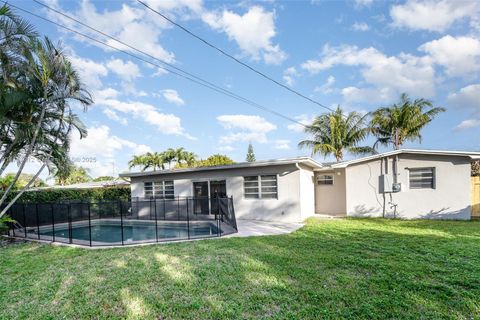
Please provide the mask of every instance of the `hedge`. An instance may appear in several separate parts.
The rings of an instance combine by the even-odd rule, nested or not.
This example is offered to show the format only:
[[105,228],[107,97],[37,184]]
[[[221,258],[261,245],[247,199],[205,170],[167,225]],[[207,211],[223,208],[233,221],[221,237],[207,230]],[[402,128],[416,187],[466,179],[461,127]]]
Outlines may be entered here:
[[[128,200],[131,194],[129,185],[124,187],[109,187],[85,189],[45,189],[25,192],[19,199],[17,203],[45,203],[54,202],[77,201],[87,201],[92,202],[106,200]],[[12,191],[7,198],[9,200],[13,199],[17,193]]]

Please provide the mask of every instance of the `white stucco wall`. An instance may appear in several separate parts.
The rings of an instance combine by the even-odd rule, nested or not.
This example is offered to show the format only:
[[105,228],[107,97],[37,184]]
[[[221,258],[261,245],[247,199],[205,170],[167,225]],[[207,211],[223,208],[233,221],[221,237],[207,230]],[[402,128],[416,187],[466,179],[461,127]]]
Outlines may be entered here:
[[[345,169],[336,169],[332,170],[316,172],[315,179],[315,212],[319,214],[323,214],[339,216],[346,216],[346,192]],[[333,185],[321,185],[317,183],[317,177],[324,174],[333,175],[334,179]]]
[[300,183],[299,194],[301,210],[301,219],[304,220],[311,216],[315,215],[315,194],[314,177],[314,173],[312,169],[305,166],[300,166],[301,170],[299,172]]
[[[470,219],[471,192],[470,187],[470,158],[461,156],[445,156],[400,154],[398,165],[398,180],[402,185],[402,191],[397,193],[379,193],[379,177],[381,173],[381,166],[382,160],[379,159],[352,165],[346,168],[346,183],[347,199],[346,204],[348,216],[366,217],[382,217],[385,204],[385,217],[393,217],[394,210],[389,203],[397,204],[397,217],[406,219],[419,218],[446,219]],[[421,168],[424,167],[435,167],[435,189],[409,189],[409,173],[408,168]],[[389,157],[388,163],[383,162],[384,168],[388,168],[388,173],[393,173],[393,157]]]
[[[313,185],[310,189],[307,185],[304,189],[307,195],[301,199],[300,194],[300,186],[301,180],[307,183],[307,176],[314,174],[310,171],[304,173],[305,177],[301,178],[300,172],[294,164],[263,167],[254,167],[223,170],[201,171],[196,172],[174,173],[166,175],[155,175],[131,178],[131,183],[132,197],[143,197],[144,193],[143,186],[144,181],[174,180],[174,190],[175,196],[192,196],[193,192],[193,181],[218,180],[226,180],[226,187],[228,196],[233,196],[235,212],[237,219],[252,219],[270,221],[299,222],[304,220],[304,216],[309,215],[314,211],[309,207],[313,206]],[[269,175],[272,174],[277,174],[278,199],[245,199],[243,187],[243,176],[258,175]],[[302,209],[301,201],[306,202]],[[306,203],[312,203],[312,205]]]

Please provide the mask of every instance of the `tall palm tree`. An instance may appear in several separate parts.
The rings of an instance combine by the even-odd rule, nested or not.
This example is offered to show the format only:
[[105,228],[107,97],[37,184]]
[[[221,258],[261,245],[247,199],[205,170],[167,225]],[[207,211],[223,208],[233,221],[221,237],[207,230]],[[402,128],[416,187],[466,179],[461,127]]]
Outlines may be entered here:
[[81,138],[86,137],[86,130],[80,120],[73,112],[71,106],[71,102],[80,103],[85,107],[92,103],[91,95],[84,89],[77,73],[63,52],[53,45],[54,44],[47,38],[43,41],[36,39],[30,40],[27,48],[21,52],[23,58],[14,71],[14,77],[9,78],[9,88],[13,88],[13,92],[21,92],[25,97],[15,103],[9,103],[2,110],[1,124],[6,128],[1,134],[9,139],[2,140],[3,146],[0,171],[4,169],[10,162],[16,159],[21,159],[18,170],[11,184],[3,194],[0,200],[1,206],[18,179],[29,157],[35,157],[43,163],[40,169],[34,177],[0,213],[0,218],[8,209],[35,180],[45,167],[54,168],[58,170],[68,170],[69,165],[68,154],[72,130],[77,128]]
[[364,154],[373,152],[373,148],[365,146],[359,146],[362,141],[367,137],[370,131],[366,124],[366,118],[368,114],[363,116],[356,112],[351,112],[344,116],[343,111],[339,105],[337,109],[329,113],[322,114],[314,119],[312,124],[307,126],[304,131],[311,136],[311,139],[301,141],[298,147],[305,148],[310,148],[312,151],[312,155],[319,154],[325,156],[330,155],[334,155],[337,161],[342,161],[345,152],[356,154]]
[[374,148],[379,144],[387,146],[392,144],[394,149],[398,149],[407,141],[413,141],[417,140],[421,141],[421,130],[429,123],[440,113],[446,110],[441,107],[434,107],[431,101],[424,99],[416,99],[412,101],[406,93],[401,94],[399,102],[388,107],[381,108],[373,112],[371,122],[372,131],[377,139]]

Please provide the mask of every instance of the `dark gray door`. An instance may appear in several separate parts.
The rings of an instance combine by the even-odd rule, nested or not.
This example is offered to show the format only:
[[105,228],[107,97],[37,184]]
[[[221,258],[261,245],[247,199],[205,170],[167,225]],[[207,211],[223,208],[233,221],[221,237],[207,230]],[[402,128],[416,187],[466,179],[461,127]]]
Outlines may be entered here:
[[225,199],[227,195],[226,190],[226,181],[224,180],[213,180],[211,181],[210,182],[210,188],[211,210],[211,214],[219,214],[219,205],[221,205],[221,201],[225,201],[220,199]]
[[208,189],[208,181],[202,181],[198,182],[194,182],[193,184],[194,192],[194,214],[209,214]]

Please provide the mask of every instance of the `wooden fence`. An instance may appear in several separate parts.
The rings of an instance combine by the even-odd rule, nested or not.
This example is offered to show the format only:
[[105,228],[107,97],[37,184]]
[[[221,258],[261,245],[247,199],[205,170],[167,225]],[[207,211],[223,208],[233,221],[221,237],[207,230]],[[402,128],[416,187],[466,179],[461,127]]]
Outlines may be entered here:
[[471,181],[472,199],[472,205],[471,218],[474,219],[480,219],[480,176],[474,176],[476,177],[471,177]]

